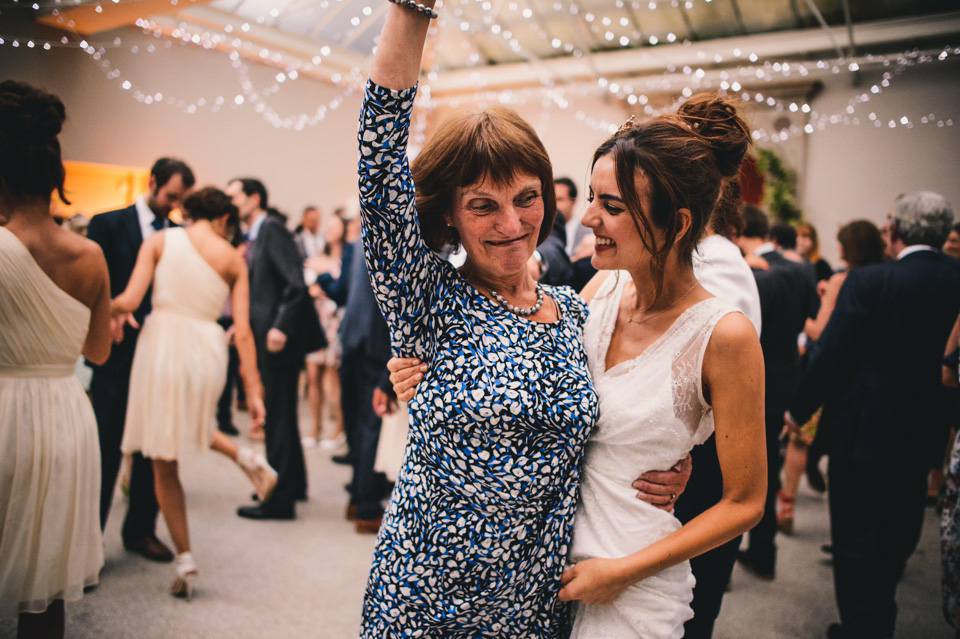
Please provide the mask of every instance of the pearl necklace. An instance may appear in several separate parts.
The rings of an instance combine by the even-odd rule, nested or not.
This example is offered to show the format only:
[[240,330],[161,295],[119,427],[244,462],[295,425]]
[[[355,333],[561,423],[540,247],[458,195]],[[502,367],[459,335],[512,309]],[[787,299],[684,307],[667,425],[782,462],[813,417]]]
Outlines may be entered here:
[[512,313],[522,317],[526,317],[534,314],[541,309],[544,299],[544,294],[541,286],[538,283],[536,287],[537,297],[537,302],[531,307],[526,309],[520,308],[509,303],[504,297],[492,289],[491,294],[494,300],[503,308]]

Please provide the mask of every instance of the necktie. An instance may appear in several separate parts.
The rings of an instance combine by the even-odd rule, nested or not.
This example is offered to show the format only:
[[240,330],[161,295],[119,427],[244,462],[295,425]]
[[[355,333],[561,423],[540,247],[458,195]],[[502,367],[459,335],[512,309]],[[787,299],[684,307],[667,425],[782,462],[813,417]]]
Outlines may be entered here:
[[245,247],[245,258],[249,269],[251,265],[253,256],[255,240],[249,239],[249,238],[244,241]]
[[154,220],[150,223],[155,231],[161,231],[164,227],[164,220],[156,216],[155,216]]

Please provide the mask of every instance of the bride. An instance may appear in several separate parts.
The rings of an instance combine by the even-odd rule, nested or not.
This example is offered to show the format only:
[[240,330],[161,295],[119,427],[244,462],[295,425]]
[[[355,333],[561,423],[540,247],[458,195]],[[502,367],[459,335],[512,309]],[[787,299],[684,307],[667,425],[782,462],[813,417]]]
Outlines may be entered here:
[[[634,125],[630,122],[594,152],[588,208],[582,222],[593,230],[597,247],[592,263],[600,272],[582,293],[591,306],[583,338],[600,402],[600,417],[587,445],[569,567],[563,576],[559,599],[578,602],[572,637],[609,637],[680,638],[690,611],[694,581],[687,560],[733,538],[752,527],[762,515],[765,490],[762,356],[755,328],[733,305],[709,294],[694,277],[691,259],[726,179],[736,175],[749,142],[749,131],[730,104],[714,96],[696,96],[681,106],[678,113]],[[647,470],[667,467],[715,432],[723,482],[723,496],[720,502],[683,526],[673,514],[636,499],[629,487],[633,477]],[[409,400],[426,370],[418,360],[394,359],[390,365],[399,399]]]
[[225,381],[227,362],[227,338],[216,320],[229,294],[234,315],[233,338],[240,356],[240,367],[253,425],[261,424],[265,417],[262,386],[257,369],[253,338],[248,319],[249,293],[247,267],[243,258],[226,239],[239,222],[237,210],[225,193],[209,186],[188,196],[182,205],[192,223],[186,228],[172,228],[154,234],[143,243],[127,288],[112,301],[111,312],[128,323],[152,285],[153,310],[145,321],[134,357],[122,450],[126,453],[140,452],[153,462],[157,498],[176,549],[176,576],[170,591],[175,596],[190,599],[197,573],[189,538],[184,491],[180,482],[178,461],[184,445],[191,441],[202,447],[207,446],[235,461],[251,481],[261,500],[267,499],[278,478],[263,456],[247,448],[239,448],[213,425],[213,415]]

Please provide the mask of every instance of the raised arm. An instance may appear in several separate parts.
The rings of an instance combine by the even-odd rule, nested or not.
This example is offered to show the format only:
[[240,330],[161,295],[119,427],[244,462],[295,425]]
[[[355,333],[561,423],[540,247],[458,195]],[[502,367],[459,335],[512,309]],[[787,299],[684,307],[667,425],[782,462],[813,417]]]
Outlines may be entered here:
[[[373,82],[387,89],[404,89],[412,87],[417,83],[423,51],[430,20],[427,16],[418,11],[392,3],[388,10],[386,19],[375,54],[370,76]],[[423,0],[422,4],[432,8],[435,4],[435,0]]]
[[415,204],[414,186],[406,153],[415,88],[429,20],[422,12],[393,4],[389,11],[377,50],[361,114],[359,137],[360,157],[358,171],[365,258],[379,306],[390,328],[391,344],[395,353],[430,359],[434,342],[431,309],[433,295],[437,294],[444,263],[425,245],[421,237]]
[[816,318],[806,320],[804,331],[813,340],[819,339],[835,307],[839,292],[846,277],[846,273],[839,273],[832,276],[827,283],[821,301],[820,307]]
[[703,553],[750,529],[762,516],[766,491],[765,441],[763,411],[763,365],[760,345],[753,325],[742,314],[729,314],[719,321],[708,344],[703,363],[703,378],[709,388],[714,414],[717,448],[723,480],[723,493],[720,501],[673,533],[628,557],[613,559],[591,559],[578,563],[563,574],[560,600],[579,600],[592,604],[609,604],[627,587],[682,561]]

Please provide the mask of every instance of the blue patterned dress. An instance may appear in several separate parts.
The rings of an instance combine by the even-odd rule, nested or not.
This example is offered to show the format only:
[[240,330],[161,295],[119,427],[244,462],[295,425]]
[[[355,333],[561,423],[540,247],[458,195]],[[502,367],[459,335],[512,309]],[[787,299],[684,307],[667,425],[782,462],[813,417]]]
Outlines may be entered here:
[[416,89],[387,90],[370,82],[361,115],[359,181],[367,261],[380,306],[389,325],[394,352],[430,362],[430,369],[410,405],[410,432],[403,465],[379,535],[363,608],[362,637],[511,637],[542,638],[567,636],[570,611],[557,597],[572,528],[584,443],[596,418],[597,402],[581,338],[587,308],[570,288],[546,288],[560,308],[560,321],[540,324],[508,313],[465,281],[454,267],[427,248],[421,239],[406,151],[411,111]]

